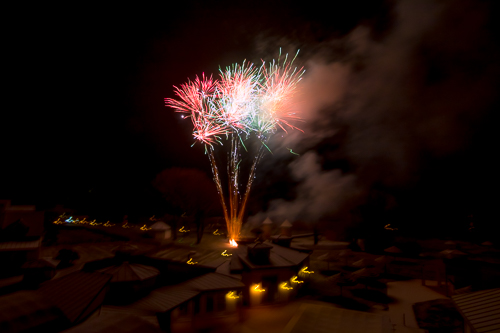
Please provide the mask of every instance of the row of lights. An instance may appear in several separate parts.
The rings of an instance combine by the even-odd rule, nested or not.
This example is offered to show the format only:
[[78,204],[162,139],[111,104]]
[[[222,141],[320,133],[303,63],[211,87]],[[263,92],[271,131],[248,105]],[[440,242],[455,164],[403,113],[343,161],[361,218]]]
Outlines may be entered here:
[[[59,225],[68,223],[80,225],[85,225],[87,224],[93,226],[97,226],[101,225],[105,227],[112,227],[117,225],[115,224],[114,224],[109,221],[102,223],[96,222],[96,220],[91,221],[87,221],[85,217],[81,220],[77,219],[73,220],[73,216],[66,218],[67,217],[64,213],[58,217],[58,219],[53,222],[53,224],[57,224]],[[132,225],[129,225],[127,220],[126,222],[125,222],[120,226],[123,228],[133,228],[136,226]],[[144,226],[138,228],[143,231],[151,230],[152,228],[147,226],[147,224],[142,225]],[[157,221],[154,216],[149,219],[152,221]]]

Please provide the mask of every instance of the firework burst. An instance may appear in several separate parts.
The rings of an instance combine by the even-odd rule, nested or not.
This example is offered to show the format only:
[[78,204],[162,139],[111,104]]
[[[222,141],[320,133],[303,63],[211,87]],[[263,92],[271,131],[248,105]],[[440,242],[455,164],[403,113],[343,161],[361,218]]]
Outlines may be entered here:
[[[290,110],[289,103],[305,70],[292,66],[296,56],[289,62],[288,53],[281,63],[281,56],[267,64],[263,61],[259,67],[247,63],[235,64],[220,71],[220,80],[215,80],[204,75],[174,88],[178,99],[165,98],[166,105],[190,118],[193,124],[193,137],[204,144],[209,158],[216,186],[221,200],[230,240],[237,238],[240,232],[246,206],[258,163],[268,148],[267,141],[279,128],[286,132],[286,128],[299,129],[291,123],[302,119]],[[249,175],[242,195],[240,191],[240,168],[242,147],[247,151],[244,142],[250,138],[253,133],[262,143],[252,158]],[[228,204],[225,198],[215,154],[215,146],[225,141],[230,142],[230,150],[227,163],[228,175]]]

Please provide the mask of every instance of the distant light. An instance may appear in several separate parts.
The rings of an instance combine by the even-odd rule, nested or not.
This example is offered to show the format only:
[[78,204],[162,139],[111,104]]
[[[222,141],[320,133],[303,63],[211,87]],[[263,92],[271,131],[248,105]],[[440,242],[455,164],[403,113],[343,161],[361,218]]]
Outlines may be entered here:
[[186,233],[190,231],[189,228],[187,231],[184,227],[183,225],[179,230],[179,232],[184,233]]
[[198,263],[199,262],[193,262],[191,257],[187,262],[187,264],[194,265]]
[[302,268],[300,272],[303,273],[308,274],[312,274],[315,272],[313,271],[308,271],[307,269],[308,267],[307,266],[303,268],[303,270]]
[[231,291],[227,293],[226,296],[228,298],[233,299],[237,299],[240,297],[233,291]]
[[393,228],[392,229],[391,224],[388,224],[384,226],[384,229],[394,231],[399,229],[397,228]]
[[252,289],[258,292],[262,292],[266,291],[265,289],[261,289],[260,284],[256,284],[254,288]]
[[292,277],[291,282],[294,283],[300,284],[304,282],[305,281],[299,281],[297,276],[293,276],[295,277]]
[[116,225],[109,222],[111,221],[107,221],[104,225],[106,227],[111,227]]
[[285,290],[289,290],[293,289],[293,287],[289,287],[287,286],[287,282],[283,282],[280,286],[280,288]]

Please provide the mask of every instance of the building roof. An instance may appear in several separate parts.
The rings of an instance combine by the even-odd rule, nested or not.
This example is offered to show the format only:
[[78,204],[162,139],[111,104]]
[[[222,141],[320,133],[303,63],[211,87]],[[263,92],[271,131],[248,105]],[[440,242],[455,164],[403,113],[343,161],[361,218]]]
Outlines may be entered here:
[[99,316],[91,319],[82,324],[65,331],[65,333],[85,333],[89,332],[98,333],[112,332],[117,333],[132,333],[136,332],[147,333],[161,333],[161,329],[144,319],[135,315],[126,315],[118,313],[114,313]]
[[284,247],[273,244],[273,248],[271,250],[271,254],[276,254],[291,262],[295,265],[298,265],[302,263],[305,259],[309,257],[309,254],[298,251]]
[[171,230],[171,227],[164,222],[163,221],[159,221],[155,223],[149,227],[153,230]]
[[135,263],[124,262],[113,266],[98,270],[98,272],[109,274],[113,276],[110,282],[142,281],[159,275],[159,270],[153,267],[139,264]]
[[190,280],[186,282],[186,287],[193,290],[203,291],[216,290],[223,290],[228,289],[241,288],[245,286],[241,281],[232,277],[223,274],[215,273],[208,273],[203,275],[196,278]]
[[261,224],[265,225],[263,224],[268,225],[273,224],[272,220],[268,217],[263,221],[264,222]]
[[[270,243],[265,243],[265,245],[271,247],[270,252],[269,259],[269,263],[265,264],[257,264],[251,261],[246,253],[246,247],[241,245],[238,249],[238,258],[248,267],[252,269],[268,268],[275,267],[289,267],[301,265],[304,261],[304,260],[308,258],[309,254]],[[237,266],[231,262],[231,266]]]
[[93,273],[78,271],[64,276],[58,279],[53,279],[42,284],[38,291],[60,308],[68,319],[73,323],[78,322],[82,320],[100,305],[96,300],[104,290],[112,277],[111,275],[99,273]]
[[281,227],[285,227],[288,228],[292,227],[292,224],[287,220],[285,220],[281,225]]
[[311,304],[302,304],[299,310],[296,314],[289,322],[283,331],[285,333],[327,333],[331,332],[342,333],[393,333],[393,328],[388,316],[338,308],[329,305]]
[[254,243],[246,246],[248,247],[246,248],[257,249],[270,249],[273,247],[270,244],[266,243]]
[[452,300],[463,317],[470,327],[473,332],[496,332],[500,331],[500,288],[486,290],[452,296]]
[[391,247],[385,249],[384,252],[391,253],[402,253],[401,249],[399,249],[399,248],[395,246],[391,246]]
[[60,260],[55,259],[48,257],[43,257],[45,258],[41,258],[34,260],[29,261],[24,264],[23,264],[22,268],[56,268],[60,262]]
[[39,248],[41,244],[41,238],[37,238],[39,239],[28,241],[18,241],[0,242],[0,252],[3,251],[24,251],[35,250]]
[[145,315],[149,313],[157,313],[166,312],[173,309],[190,300],[205,291],[232,290],[244,287],[244,284],[239,280],[229,276],[217,273],[208,273],[180,284],[172,286],[163,287],[156,289],[146,296],[131,304],[120,308],[125,310],[129,309]]
[[359,260],[352,263],[351,265],[354,267],[366,267],[368,264],[368,262],[363,258]]
[[[192,261],[196,262],[196,266],[201,266],[215,269],[233,257],[228,257],[222,256],[223,250],[219,249],[196,249],[197,252],[189,254],[192,248],[188,248],[179,246],[172,246],[170,247],[159,251],[147,256],[152,258],[187,264],[188,259],[192,257]],[[229,254],[235,250],[228,250]]]
[[138,310],[144,313],[159,313],[168,311],[175,308],[197,296],[200,292],[186,287],[185,285],[177,285],[175,286],[169,286],[158,288],[139,300],[131,304],[120,308]]
[[0,297],[0,331],[5,333],[10,332],[18,332],[32,330],[42,325],[49,330],[49,325],[59,323],[60,325],[69,324],[62,311],[54,304],[48,300],[42,295],[35,291],[20,291]]

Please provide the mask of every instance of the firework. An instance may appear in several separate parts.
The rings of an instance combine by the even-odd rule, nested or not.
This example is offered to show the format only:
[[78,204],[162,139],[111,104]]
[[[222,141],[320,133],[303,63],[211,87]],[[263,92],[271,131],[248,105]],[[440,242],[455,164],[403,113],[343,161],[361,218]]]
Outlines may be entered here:
[[[297,86],[304,72],[303,68],[294,67],[293,63],[297,54],[290,62],[287,54],[281,63],[281,57],[268,63],[263,62],[259,67],[249,63],[235,64],[220,71],[220,80],[215,80],[204,75],[175,88],[175,93],[179,99],[165,99],[166,105],[190,118],[193,124],[193,138],[205,145],[205,150],[209,158],[215,182],[220,198],[230,240],[234,242],[240,232],[246,206],[253,181],[255,177],[256,168],[268,147],[266,142],[279,128],[286,132],[286,128],[299,129],[291,123],[301,118],[289,109],[290,98],[295,94]],[[242,148],[248,152],[244,144],[253,134],[262,143],[253,157],[243,195],[240,191],[240,168]],[[228,198],[227,204],[215,155],[215,146],[222,145],[223,141],[229,142],[230,146],[227,163],[228,177]]]

